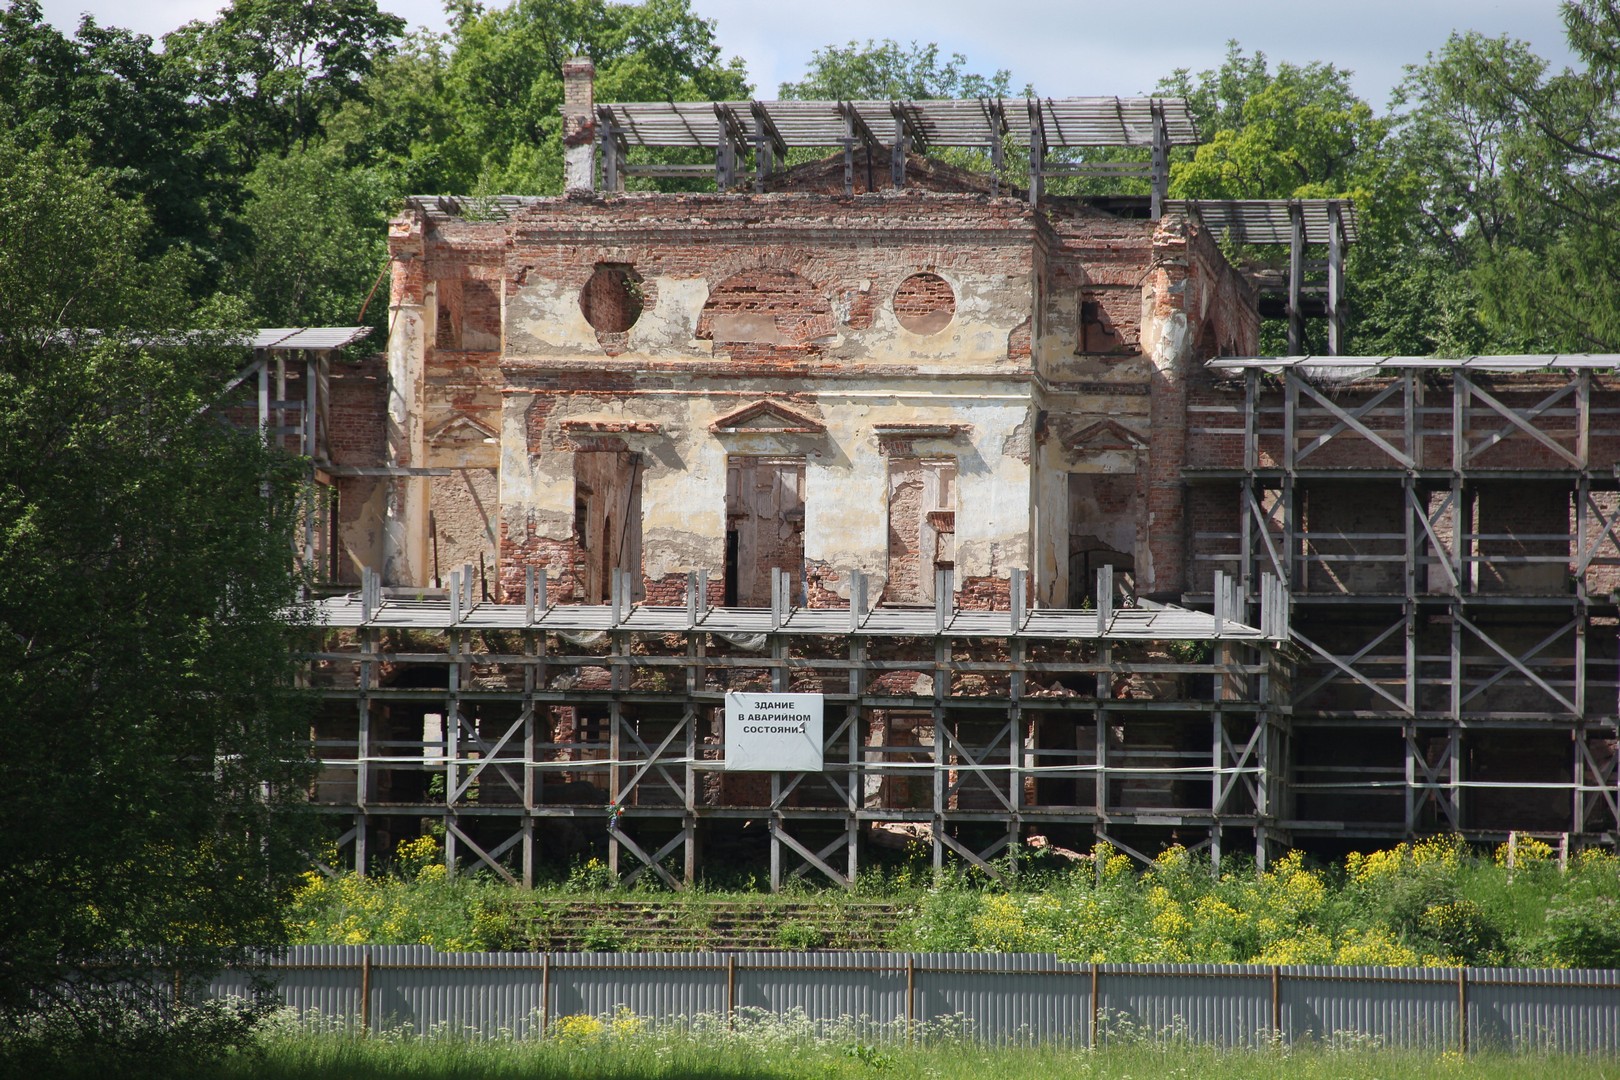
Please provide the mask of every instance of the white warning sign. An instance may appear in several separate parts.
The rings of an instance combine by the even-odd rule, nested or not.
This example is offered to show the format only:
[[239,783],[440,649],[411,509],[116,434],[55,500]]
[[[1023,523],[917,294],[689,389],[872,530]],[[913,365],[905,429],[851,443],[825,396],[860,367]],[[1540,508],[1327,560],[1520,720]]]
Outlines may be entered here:
[[823,721],[824,699],[822,694],[786,694],[727,693],[725,699],[725,771],[823,771]]

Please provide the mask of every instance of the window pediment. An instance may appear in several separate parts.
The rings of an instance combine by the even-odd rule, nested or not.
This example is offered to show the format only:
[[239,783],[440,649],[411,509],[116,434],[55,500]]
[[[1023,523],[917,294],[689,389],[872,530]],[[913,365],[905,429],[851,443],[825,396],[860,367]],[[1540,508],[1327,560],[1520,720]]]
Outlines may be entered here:
[[1140,451],[1148,448],[1148,439],[1114,420],[1101,420],[1083,429],[1067,441],[1067,448],[1076,451]]
[[711,432],[717,434],[781,434],[818,435],[826,433],[826,426],[814,418],[774,402],[760,401],[718,416],[708,427]]

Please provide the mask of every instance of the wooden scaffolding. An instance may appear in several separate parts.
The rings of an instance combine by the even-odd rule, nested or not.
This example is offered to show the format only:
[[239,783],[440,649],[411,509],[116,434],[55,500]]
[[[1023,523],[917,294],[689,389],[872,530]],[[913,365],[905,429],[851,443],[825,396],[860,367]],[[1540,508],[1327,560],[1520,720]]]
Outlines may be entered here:
[[1279,830],[1306,843],[1401,838],[1442,830],[1493,843],[1527,831],[1573,845],[1615,842],[1620,793],[1616,748],[1620,485],[1620,389],[1614,356],[1477,357],[1466,359],[1308,357],[1215,360],[1209,366],[1229,397],[1195,408],[1189,440],[1241,437],[1242,460],[1185,471],[1192,484],[1229,501],[1231,526],[1195,537],[1197,555],[1232,573],[1251,600],[1264,575],[1286,582],[1293,606],[1292,637],[1302,654],[1292,693],[1293,767]]
[[[456,573],[446,593],[385,594],[369,572],[359,592],[317,605],[307,674],[326,702],[313,739],[321,767],[313,802],[332,817],[344,860],[362,873],[395,842],[442,826],[447,863],[473,862],[510,881],[531,884],[544,863],[561,867],[596,854],[626,880],[650,873],[676,889],[717,870],[755,866],[773,887],[810,872],[846,886],[889,844],[922,844],[935,867],[953,859],[999,876],[1035,835],[1083,849],[1097,838],[1144,859],[1173,842],[1220,855],[1242,843],[1262,862],[1276,849],[1288,754],[1286,598],[1273,584],[1259,628],[1240,622],[1238,589],[1226,583],[1214,614],[1157,606],[1113,608],[1111,571],[1103,570],[1095,610],[1031,610],[1022,573],[1014,574],[1011,611],[955,611],[948,576],[933,609],[868,609],[865,579],[851,575],[848,609],[794,609],[780,571],[771,609],[711,608],[706,574],[690,574],[685,607],[636,606],[622,573],[606,606],[548,605],[545,574],[530,574],[524,604],[475,603],[470,574]],[[825,769],[818,773],[737,773],[724,771],[723,699],[727,690],[822,693],[826,707]]]

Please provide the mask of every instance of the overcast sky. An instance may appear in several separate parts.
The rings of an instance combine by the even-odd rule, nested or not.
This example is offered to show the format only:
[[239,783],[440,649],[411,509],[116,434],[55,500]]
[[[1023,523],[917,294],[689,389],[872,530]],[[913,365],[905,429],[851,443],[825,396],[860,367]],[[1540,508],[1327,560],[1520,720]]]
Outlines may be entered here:
[[[779,82],[799,78],[812,51],[827,44],[876,38],[938,43],[944,53],[962,52],[975,72],[1009,69],[1015,89],[1031,82],[1042,95],[1138,94],[1151,91],[1158,78],[1181,66],[1199,70],[1218,66],[1229,38],[1276,61],[1327,61],[1354,72],[1357,92],[1381,109],[1406,64],[1419,63],[1455,29],[1522,38],[1558,67],[1570,61],[1555,0],[1368,0],[1330,5],[1310,0],[1112,0],[814,0],[795,4],[778,0],[690,0],[695,11],[715,22],[725,56],[742,56],[759,97],[774,98]],[[157,37],[192,19],[214,17],[219,0],[43,0],[46,18],[70,31],[86,11],[103,24],[122,26]],[[381,6],[416,24],[442,29],[446,21],[439,0],[382,0]]]

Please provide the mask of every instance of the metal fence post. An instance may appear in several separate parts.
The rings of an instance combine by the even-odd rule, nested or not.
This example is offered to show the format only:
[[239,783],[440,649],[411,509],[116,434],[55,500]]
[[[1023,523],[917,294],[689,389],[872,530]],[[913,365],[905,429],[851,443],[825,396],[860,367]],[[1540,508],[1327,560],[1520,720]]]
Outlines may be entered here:
[[1458,1031],[1460,1052],[1466,1056],[1469,1052],[1469,1035],[1467,1009],[1467,968],[1459,967],[1457,971],[1458,1019]]
[[912,1041],[912,1030],[915,1017],[915,958],[908,955],[906,963],[905,1016],[906,1040],[908,1046]]
[[1280,983],[1280,969],[1279,965],[1273,965],[1271,971],[1271,1009],[1273,1038],[1280,1041],[1281,1037],[1281,1006]]
[[369,1034],[371,1029],[372,960],[370,951],[368,949],[362,956],[360,972],[361,980],[360,992],[361,996],[361,1006],[360,1011],[362,1034]]
[[736,960],[735,955],[727,955],[727,1000],[726,1011],[728,1026],[734,1026],[734,1022],[736,999]]
[[547,1031],[549,1022],[551,978],[551,955],[549,951],[542,955],[542,966],[540,1016],[539,1021],[540,1034],[543,1038]]
[[1099,1031],[1100,1023],[1099,965],[1095,961],[1091,965],[1090,975],[1091,1019],[1088,1044],[1090,1048],[1096,1049],[1100,1041]]

